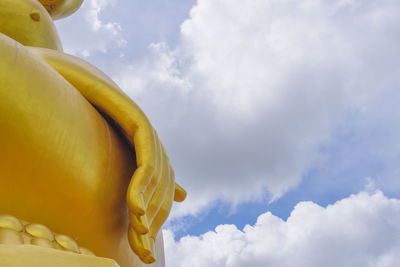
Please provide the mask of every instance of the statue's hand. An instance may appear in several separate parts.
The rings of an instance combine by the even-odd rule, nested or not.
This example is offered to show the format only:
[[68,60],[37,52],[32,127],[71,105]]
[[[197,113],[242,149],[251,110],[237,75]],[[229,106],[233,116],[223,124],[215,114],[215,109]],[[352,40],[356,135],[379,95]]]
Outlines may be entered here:
[[131,144],[135,147],[137,166],[128,188],[127,201],[130,211],[130,226],[128,234],[128,239],[132,249],[144,262],[149,263],[154,262],[154,240],[159,230],[169,214],[173,199],[180,202],[185,199],[186,193],[174,180],[174,173],[164,148],[152,126],[143,112],[131,99],[122,92],[116,84],[103,73],[88,63],[78,58],[49,49],[39,48],[28,48],[43,59],[50,65],[70,83],[93,105],[113,119]]
[[130,219],[131,223],[128,236],[130,244],[135,252],[145,262],[150,263],[154,261],[154,241],[156,236],[162,225],[168,217],[172,204],[173,199],[180,202],[185,199],[186,193],[179,185],[175,184],[174,177],[174,172],[164,148],[155,130],[149,125],[138,129],[134,139],[138,167],[134,174],[128,189],[128,204],[131,210]]

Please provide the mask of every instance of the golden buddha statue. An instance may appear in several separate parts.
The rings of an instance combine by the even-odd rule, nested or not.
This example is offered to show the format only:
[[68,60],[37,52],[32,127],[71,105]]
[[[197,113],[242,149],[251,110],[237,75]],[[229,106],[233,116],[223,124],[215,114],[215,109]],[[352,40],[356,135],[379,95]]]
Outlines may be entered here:
[[187,193],[174,180],[174,172],[164,148],[148,119],[136,104],[118,88],[116,84],[102,72],[83,60],[64,53],[53,20],[70,15],[79,8],[83,0],[0,0],[0,215],[0,266],[116,266],[142,266],[141,262],[162,264],[163,258],[162,234],[159,230],[167,218],[173,201],[183,201]]

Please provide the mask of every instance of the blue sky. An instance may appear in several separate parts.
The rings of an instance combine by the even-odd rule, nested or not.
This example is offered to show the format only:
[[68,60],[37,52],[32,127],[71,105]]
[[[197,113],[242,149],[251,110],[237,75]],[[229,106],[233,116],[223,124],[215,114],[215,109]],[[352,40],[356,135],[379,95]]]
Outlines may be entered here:
[[400,44],[400,5],[398,1],[348,0],[323,1],[319,0],[223,0],[171,1],[86,0],[80,10],[71,17],[56,22],[66,51],[81,57],[97,66],[115,80],[126,93],[141,106],[156,128],[168,151],[178,180],[189,191],[185,203],[174,205],[170,218],[164,229],[167,266],[352,266],[400,266],[400,185],[399,178],[400,140],[400,108],[400,64],[398,48]]

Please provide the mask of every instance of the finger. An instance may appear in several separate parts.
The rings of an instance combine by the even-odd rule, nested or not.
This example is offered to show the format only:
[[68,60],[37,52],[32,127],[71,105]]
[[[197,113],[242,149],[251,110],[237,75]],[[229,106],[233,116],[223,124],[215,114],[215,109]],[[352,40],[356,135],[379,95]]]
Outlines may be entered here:
[[145,192],[144,193],[144,201],[147,209],[147,205],[148,205],[160,179],[162,170],[162,164],[163,160],[162,153],[162,147],[160,142],[156,131],[154,131],[155,143],[156,147],[156,168],[150,183],[148,185]]
[[[155,140],[156,144],[156,167],[150,182],[147,187],[143,197],[145,208],[146,210],[152,195],[153,194],[160,179],[162,168],[162,148],[157,135],[156,131],[154,131]],[[146,215],[140,216],[134,213],[130,213],[130,222],[132,227],[137,233],[142,234],[146,234],[149,230],[148,220]]]
[[172,182],[170,178],[169,166],[169,162],[164,158],[165,157],[165,153],[163,153],[163,165],[162,170],[161,178],[156,190],[153,195],[148,207],[146,214],[147,215],[149,224],[151,224],[152,219],[153,219],[158,212],[158,211],[161,207],[166,195],[168,191],[169,186]]
[[[166,179],[165,175],[166,171],[166,167],[163,163],[167,164],[168,160],[166,157],[165,151],[163,148],[162,144],[159,140],[157,133],[154,131],[156,146],[157,161],[156,162],[157,166],[151,181],[147,187],[144,196],[144,201],[146,209],[146,215],[140,216],[134,214],[130,214],[131,225],[137,233],[142,234],[146,234],[149,230],[149,226],[148,219],[155,214],[161,205],[161,203],[157,206],[153,205],[157,198],[153,198],[153,203],[151,208],[147,211],[149,203],[153,196],[156,190],[161,178]],[[163,198],[164,191],[162,189],[166,187],[161,185],[156,194],[161,194],[159,199]],[[165,192],[167,191],[165,188]]]
[[186,191],[177,183],[175,183],[175,188],[174,199],[176,202],[180,202],[184,201],[187,195]]
[[149,257],[140,258],[142,262],[147,263],[145,264],[150,264],[155,262],[155,258],[152,256],[147,256]]
[[[155,193],[150,206],[148,208],[144,216],[138,216],[134,214],[130,214],[130,218],[131,224],[133,228],[136,232],[140,234],[144,234],[148,233],[149,229],[149,218],[153,218],[158,211],[162,204],[162,202],[168,189],[168,185],[164,185],[169,179],[171,183],[170,173],[168,167],[168,159],[164,148],[162,144],[159,140],[156,132],[154,132],[156,140],[157,160],[157,165],[155,173],[153,176],[152,180],[148,186],[144,195],[145,205],[150,200],[149,196],[153,197],[151,194]],[[156,187],[157,186],[156,182],[160,182],[160,176],[164,180],[164,184],[158,184],[158,191]],[[161,168],[158,165],[163,164]]]
[[[175,188],[175,183],[172,181],[169,186],[168,191],[162,205],[154,219],[152,221],[150,226],[149,237],[155,239],[156,236],[161,227],[166,220],[170,212],[172,205]],[[173,171],[171,167],[171,172]]]
[[154,254],[154,244],[155,242],[153,238],[149,238],[149,240],[151,252],[148,256],[142,257],[141,256],[141,260],[145,263],[150,264],[156,261]]
[[130,220],[130,224],[131,226],[137,233],[142,235],[148,233],[149,229],[149,225],[147,217],[147,215],[139,216],[133,213],[130,213],[129,216]]
[[145,235],[141,235],[136,232],[130,227],[129,226],[128,233],[128,240],[130,245],[132,249],[140,258],[144,258],[152,254],[152,248],[151,250],[150,240],[147,234]]
[[138,129],[138,130],[134,137],[134,143],[136,152],[137,168],[132,178],[128,188],[127,195],[127,203],[130,210],[134,213],[138,215],[144,215],[145,211],[144,194],[145,190],[151,179],[153,175],[155,168],[156,164],[155,141],[154,134],[152,128],[147,127],[143,127]]

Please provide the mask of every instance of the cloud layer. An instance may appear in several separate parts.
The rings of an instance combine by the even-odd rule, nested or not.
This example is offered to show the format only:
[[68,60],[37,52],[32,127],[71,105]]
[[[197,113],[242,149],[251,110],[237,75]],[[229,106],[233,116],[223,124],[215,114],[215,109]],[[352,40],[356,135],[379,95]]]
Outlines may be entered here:
[[400,22],[396,12],[400,6],[396,1],[386,1],[377,6],[374,1],[324,1],[320,0],[252,1],[201,0],[191,9],[190,16],[181,26],[180,38],[177,46],[172,48],[162,43],[152,44],[149,48],[149,55],[146,59],[114,69],[114,77],[125,91],[142,106],[160,133],[175,166],[177,177],[189,191],[188,201],[178,210],[176,214],[194,214],[218,198],[235,203],[263,198],[267,189],[272,198],[277,198],[298,184],[307,170],[316,165],[321,157],[320,146],[328,143],[337,126],[346,122],[346,117],[350,112],[367,110],[377,104],[373,101],[399,85],[399,63],[396,58],[400,35],[397,26]]
[[187,267],[216,266],[238,267],[242,266],[317,267],[325,266],[330,267],[394,267],[400,265],[400,238],[400,200],[387,198],[379,191],[372,193],[362,192],[339,201],[325,208],[311,202],[302,202],[297,204],[286,222],[268,212],[260,215],[254,226],[246,225],[242,231],[238,229],[233,225],[220,225],[213,231],[208,232],[200,236],[185,236],[178,241],[174,241],[173,233],[167,230],[164,231],[167,266]]
[[[154,32],[149,28],[133,29],[137,22],[145,23],[143,19],[132,16],[129,8],[139,7],[135,14],[148,14],[149,6],[122,0],[125,16],[121,17],[114,0],[87,0],[78,15],[59,22],[66,51],[94,60],[101,69],[110,74],[131,97],[145,110],[162,138],[176,170],[177,179],[189,192],[188,201],[173,208],[175,215],[197,214],[211,206],[214,201],[220,199],[232,204],[265,198],[277,198],[298,185],[309,169],[319,169],[321,178],[315,187],[341,191],[345,187],[357,193],[356,178],[361,185],[367,176],[386,192],[398,194],[400,186],[398,179],[400,150],[399,134],[400,66],[398,51],[400,44],[399,16],[400,2],[392,0],[381,1],[378,6],[374,0],[244,0],[198,0],[173,41],[160,42],[161,27],[171,28],[166,19],[158,20],[162,11],[153,20],[157,28]],[[240,229],[233,225],[220,225],[215,230],[200,236],[187,236],[175,242],[172,231],[164,230],[168,266],[304,266],[399,267],[400,239],[400,200],[386,198],[380,191],[373,193],[361,192],[325,208],[311,202],[301,202],[296,206],[288,220],[284,221],[268,212],[259,216],[256,224]],[[138,56],[132,36],[144,36],[138,43],[143,46],[149,39],[148,54]],[[173,16],[176,25],[179,16]]]
[[103,22],[100,18],[100,13],[108,7],[115,5],[116,0],[85,0],[77,13],[63,20],[57,21],[57,26],[61,33],[61,38],[64,46],[67,53],[69,53],[86,58],[90,56],[92,53],[99,52],[105,53],[112,46],[120,48],[126,46],[126,41],[122,36],[120,23],[115,22],[116,18],[112,21]]

